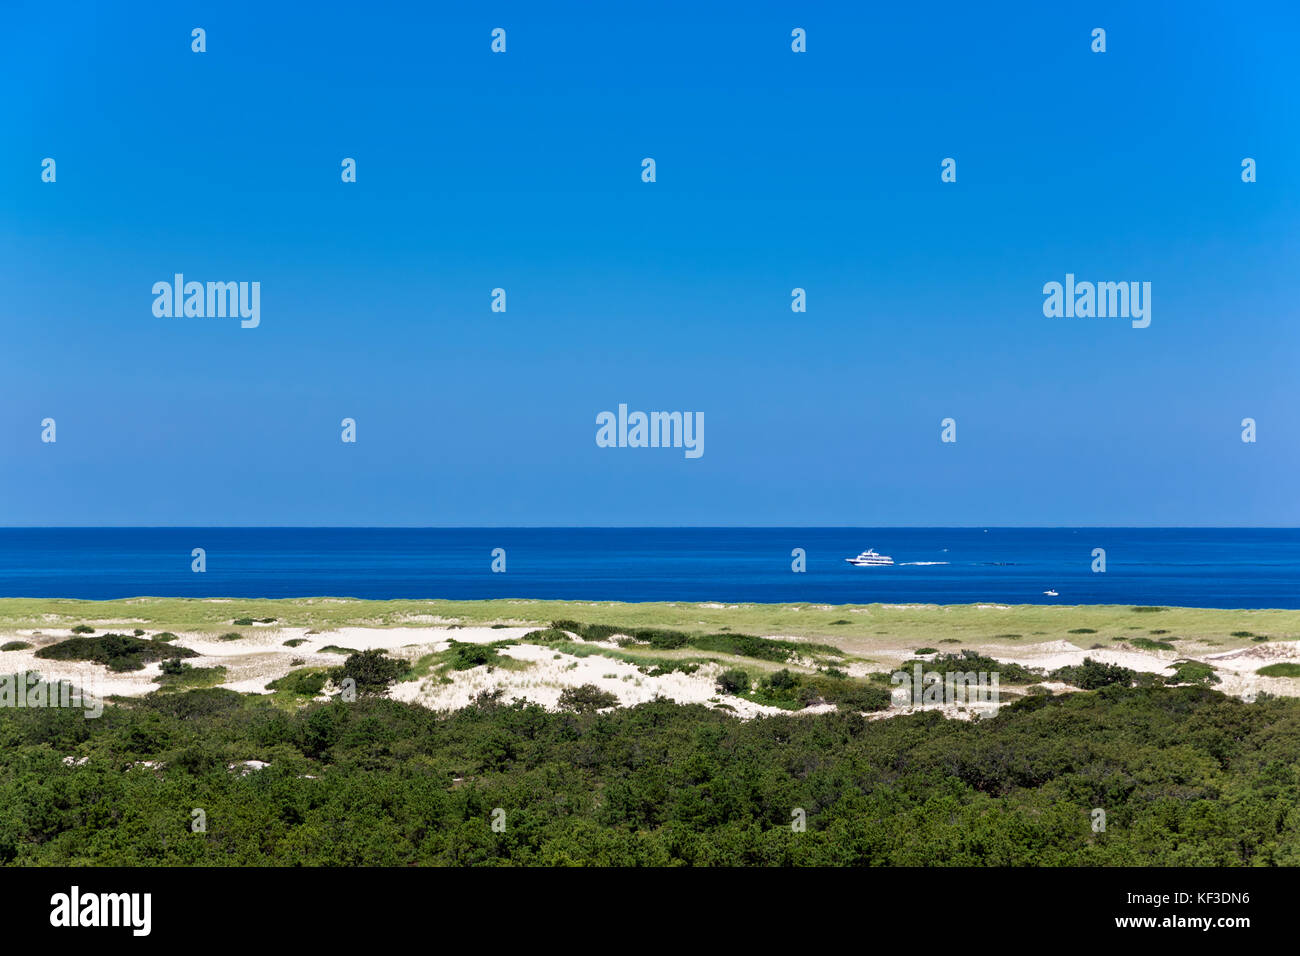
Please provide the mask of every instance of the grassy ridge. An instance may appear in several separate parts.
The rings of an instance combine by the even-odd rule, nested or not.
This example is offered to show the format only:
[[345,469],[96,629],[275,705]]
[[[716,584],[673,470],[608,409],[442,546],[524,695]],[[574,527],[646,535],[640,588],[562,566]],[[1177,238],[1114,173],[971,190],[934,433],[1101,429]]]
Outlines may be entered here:
[[1275,641],[1300,639],[1300,610],[1232,610],[1181,608],[1136,609],[1125,605],[1074,606],[741,604],[728,605],[670,602],[639,603],[517,600],[467,601],[364,601],[340,598],[314,598],[279,600],[137,598],[102,602],[54,599],[0,599],[0,630],[67,628],[87,620],[121,628],[129,626],[217,634],[228,632],[235,620],[275,618],[277,627],[301,627],[325,630],[349,625],[383,627],[424,624],[486,625],[496,623],[543,627],[556,619],[626,628],[666,628],[696,632],[756,634],[828,639],[850,652],[868,650],[877,639],[914,641],[919,648],[940,637],[968,644],[986,642],[1109,641],[1117,637],[1203,641],[1224,649],[1248,646],[1261,635]]

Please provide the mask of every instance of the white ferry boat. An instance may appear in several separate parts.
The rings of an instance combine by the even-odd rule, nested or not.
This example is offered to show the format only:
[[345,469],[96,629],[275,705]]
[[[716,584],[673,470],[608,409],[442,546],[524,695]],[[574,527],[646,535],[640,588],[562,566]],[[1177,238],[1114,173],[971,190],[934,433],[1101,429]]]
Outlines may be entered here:
[[872,566],[890,566],[894,564],[892,557],[876,553],[873,549],[869,549],[854,557],[844,559],[849,563],[857,567]]

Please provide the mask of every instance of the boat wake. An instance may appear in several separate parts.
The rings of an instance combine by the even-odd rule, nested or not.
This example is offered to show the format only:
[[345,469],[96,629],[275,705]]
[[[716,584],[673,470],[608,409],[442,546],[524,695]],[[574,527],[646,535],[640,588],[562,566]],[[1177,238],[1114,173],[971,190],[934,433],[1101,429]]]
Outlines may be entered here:
[[908,565],[917,566],[942,565],[947,565],[951,563],[947,561],[914,561],[912,562],[899,562],[900,566]]

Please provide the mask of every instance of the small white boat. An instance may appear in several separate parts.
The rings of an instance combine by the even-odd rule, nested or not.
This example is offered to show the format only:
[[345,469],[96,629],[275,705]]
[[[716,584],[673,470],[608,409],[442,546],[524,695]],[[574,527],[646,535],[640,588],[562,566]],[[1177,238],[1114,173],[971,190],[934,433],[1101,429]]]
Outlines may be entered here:
[[873,549],[869,549],[852,558],[845,558],[846,562],[857,567],[872,566],[892,566],[894,562],[891,556],[887,556],[876,553]]
[[1041,593],[1047,596],[1060,596],[1056,590],[1047,590]]

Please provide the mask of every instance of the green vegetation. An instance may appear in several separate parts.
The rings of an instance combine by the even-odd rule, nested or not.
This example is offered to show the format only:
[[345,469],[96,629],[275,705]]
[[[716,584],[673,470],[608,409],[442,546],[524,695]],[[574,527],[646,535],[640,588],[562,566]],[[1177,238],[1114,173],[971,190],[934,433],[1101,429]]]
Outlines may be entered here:
[[177,634],[168,631],[164,631],[153,635],[152,640],[156,642],[169,642],[177,639]]
[[344,655],[349,655],[358,653],[357,649],[338,646],[332,644],[321,647],[319,653],[330,653]]
[[1158,641],[1143,637],[1123,638],[1123,640],[1127,643],[1136,648],[1144,650],[1175,650],[1174,645],[1164,641]]
[[329,671],[329,678],[336,686],[344,686],[345,681],[353,681],[358,696],[380,694],[404,676],[410,669],[409,663],[400,659],[389,658],[383,650],[373,649],[351,654],[341,666]]
[[763,676],[754,690],[737,695],[759,704],[797,710],[818,704],[828,703],[835,704],[837,708],[848,711],[877,711],[887,709],[891,701],[891,692],[883,686],[819,674],[807,674],[782,669]]
[[925,672],[939,674],[977,672],[998,673],[1000,684],[1016,685],[1033,683],[1042,677],[1040,673],[1018,664],[1002,662],[969,649],[964,649],[958,653],[941,655],[928,660],[916,659],[904,662],[902,669],[911,671],[916,664],[921,664]]
[[215,687],[226,680],[227,672],[225,666],[195,667],[178,659],[169,659],[162,662],[162,673],[158,679],[161,691],[176,691],[197,688]]
[[320,695],[329,677],[328,668],[302,668],[293,670],[282,677],[271,681],[265,685],[268,690],[285,692],[286,694],[310,698]]
[[1092,690],[1114,685],[1125,687],[1131,686],[1137,678],[1137,672],[1128,668],[1096,661],[1090,658],[1085,658],[1082,664],[1062,667],[1050,673],[1051,678],[1085,690]]
[[573,642],[569,634],[562,630],[553,627],[531,631],[521,639],[521,643],[532,643],[545,645],[556,644],[568,644]]
[[231,623],[235,626],[251,626],[255,623],[268,624],[275,623],[276,618],[271,617],[256,619],[249,617],[234,618]]
[[588,641],[607,641],[614,637],[622,648],[644,646],[654,650],[676,650],[686,648],[726,655],[745,657],[776,663],[786,663],[797,657],[811,657],[815,655],[830,655],[838,657],[843,653],[831,645],[808,642],[798,642],[733,633],[698,634],[664,628],[624,628],[603,624],[587,624],[571,620],[559,620],[552,623],[548,631],[571,632]]
[[306,638],[292,638],[284,641],[282,646],[293,647],[297,647],[306,642]]
[[[323,597],[280,600],[232,599],[140,598],[100,602],[69,599],[0,599],[0,630],[69,628],[87,622],[110,631],[120,621],[152,631],[159,629],[215,636],[230,629],[231,619],[274,620],[280,626],[324,633],[346,626],[391,627],[422,623],[450,626],[486,626],[507,621],[511,626],[543,627],[552,619],[595,623],[623,630],[644,628],[720,634],[724,629],[743,634],[828,639],[850,654],[863,655],[882,637],[901,646],[927,646],[940,639],[975,646],[1003,633],[1031,634],[1047,641],[1066,638],[1071,630],[1086,628],[1098,633],[1120,633],[1138,617],[1129,606],[1024,605],[1004,607],[969,605],[817,605],[808,603],[719,605],[682,602],[635,603],[509,599],[486,601],[405,600],[371,601]],[[1244,629],[1276,641],[1300,639],[1300,610],[1253,610],[1165,608],[1158,611],[1159,625],[1190,645],[1221,642],[1230,647],[1250,640],[1229,636]]]
[[1204,684],[1209,685],[1222,683],[1213,666],[1205,663],[1191,660],[1179,660],[1172,665],[1176,673],[1171,677],[1165,679],[1168,684]]
[[228,641],[241,640],[245,637],[243,634],[236,632],[228,632],[220,635],[218,639],[222,641]]
[[721,673],[717,679],[717,688],[720,693],[735,695],[746,693],[752,689],[752,678],[745,670],[738,668],[731,668]]
[[79,624],[74,626],[70,629],[72,634],[81,635],[90,634],[94,633],[95,628],[83,624]]
[[1175,674],[1167,677],[1148,672],[1142,672],[1116,665],[1107,664],[1086,657],[1082,664],[1059,668],[1050,674],[1051,679],[1070,684],[1084,690],[1093,690],[1113,685],[1122,687],[1197,684],[1211,685],[1222,682],[1211,665],[1198,661],[1183,659],[1171,664]]
[[594,713],[599,710],[617,706],[619,702],[617,696],[592,684],[586,684],[575,687],[569,687],[562,691],[557,704],[561,710],[582,714]]
[[35,656],[41,659],[90,661],[105,665],[111,670],[118,672],[140,670],[148,663],[168,658],[198,656],[193,650],[161,644],[126,635],[111,633],[98,637],[90,638],[82,637],[74,638],[36,650]]
[[1300,663],[1288,662],[1279,662],[1259,668],[1256,672],[1258,675],[1268,677],[1300,677]]
[[0,651],[12,651],[28,649],[34,645],[23,640],[13,640],[0,645]]
[[472,644],[453,641],[448,651],[447,662],[453,670],[466,670],[499,662],[500,658],[498,647],[491,644]]
[[[380,698],[313,704],[289,713],[266,698],[212,689],[149,696],[89,720],[65,709],[0,709],[0,863],[15,865],[758,865],[864,865],[1124,866],[1300,865],[1300,700],[1268,697],[1249,705],[1202,686],[1125,688],[1113,684],[1095,692],[1025,696],[995,717],[977,721],[947,721],[933,711],[879,721],[848,713],[741,720],[706,708],[659,701],[603,713],[555,713],[487,698],[450,715]],[[226,767],[254,756],[271,765],[244,777]],[[190,832],[191,807],[206,808],[207,832]],[[1093,833],[1090,814],[1099,805],[1107,810],[1107,831]],[[493,808],[503,807],[510,824],[499,834],[490,827]],[[790,811],[805,808],[807,831],[791,832]],[[124,769],[146,759],[160,765],[150,774]],[[89,757],[84,765],[64,765],[63,756]]]

